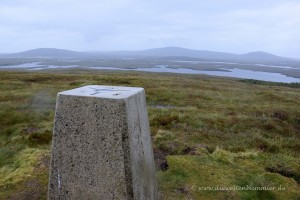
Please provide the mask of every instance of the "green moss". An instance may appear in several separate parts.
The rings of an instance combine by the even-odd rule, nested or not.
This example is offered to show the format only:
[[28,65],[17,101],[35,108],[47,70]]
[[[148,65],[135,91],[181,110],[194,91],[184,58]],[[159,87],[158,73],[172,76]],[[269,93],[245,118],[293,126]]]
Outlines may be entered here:
[[6,184],[14,184],[26,179],[28,175],[30,177],[33,172],[34,167],[40,157],[44,156],[50,152],[48,150],[32,148],[25,148],[25,149],[21,151],[15,156],[14,163],[9,164],[1,167],[0,170],[0,186],[2,186]]

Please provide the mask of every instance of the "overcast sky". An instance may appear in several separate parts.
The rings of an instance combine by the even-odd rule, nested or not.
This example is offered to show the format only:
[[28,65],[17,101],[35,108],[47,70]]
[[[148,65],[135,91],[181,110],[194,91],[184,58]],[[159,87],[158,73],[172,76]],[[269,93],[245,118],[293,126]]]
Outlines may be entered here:
[[170,46],[178,46],[187,48],[238,53],[244,53],[252,51],[265,51],[279,55],[300,58],[300,0],[295,0],[0,0],[0,53],[15,52],[42,47],[61,48],[80,51],[95,50],[134,50]]

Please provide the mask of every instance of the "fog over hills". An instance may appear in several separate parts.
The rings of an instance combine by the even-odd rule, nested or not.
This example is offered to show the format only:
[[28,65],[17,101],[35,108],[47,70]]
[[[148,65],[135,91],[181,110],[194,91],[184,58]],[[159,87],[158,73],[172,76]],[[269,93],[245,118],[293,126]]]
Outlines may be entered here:
[[67,50],[63,49],[47,48],[43,48],[35,49],[17,53],[9,54],[4,54],[0,55],[1,58],[91,58],[107,56],[120,57],[136,57],[134,56],[143,57],[184,57],[200,59],[208,60],[221,61],[251,62],[249,63],[256,62],[268,63],[271,62],[296,62],[295,59],[286,58],[275,55],[265,52],[260,51],[243,54],[237,54],[221,52],[188,49],[179,47],[165,47],[163,48],[158,48],[136,51],[108,51],[80,52]]
[[111,52],[114,53],[128,55],[137,55],[144,56],[165,57],[172,57],[170,56],[177,57],[190,57],[206,59],[230,59],[237,55],[234,54],[219,52],[200,50],[195,50],[178,47],[165,47],[163,48],[157,48],[145,50],[137,51],[129,51]]

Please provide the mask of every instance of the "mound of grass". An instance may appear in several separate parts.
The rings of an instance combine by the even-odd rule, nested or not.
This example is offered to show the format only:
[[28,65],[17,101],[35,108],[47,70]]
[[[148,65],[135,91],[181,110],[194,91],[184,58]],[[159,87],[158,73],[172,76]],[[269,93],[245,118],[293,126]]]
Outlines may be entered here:
[[274,86],[281,86],[295,88],[300,88],[300,84],[299,82],[297,83],[289,83],[275,82],[271,82],[258,80],[250,79],[244,79],[240,81],[243,82],[251,84],[265,85]]

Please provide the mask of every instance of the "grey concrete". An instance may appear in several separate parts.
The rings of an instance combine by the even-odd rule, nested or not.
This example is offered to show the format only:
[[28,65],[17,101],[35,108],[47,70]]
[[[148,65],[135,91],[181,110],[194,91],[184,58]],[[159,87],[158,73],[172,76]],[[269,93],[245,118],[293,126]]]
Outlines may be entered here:
[[147,111],[144,90],[143,88],[104,86],[98,86],[92,85],[59,93],[57,97],[55,120],[53,135],[52,152],[49,187],[48,199],[59,199],[63,200],[68,199],[81,200],[96,199],[107,200],[114,199],[127,200],[131,199],[138,200],[154,200],[158,199],[157,188],[153,156]]

